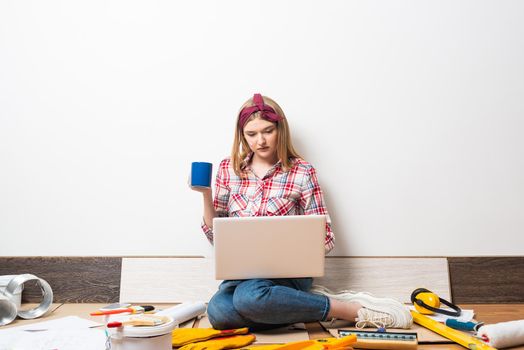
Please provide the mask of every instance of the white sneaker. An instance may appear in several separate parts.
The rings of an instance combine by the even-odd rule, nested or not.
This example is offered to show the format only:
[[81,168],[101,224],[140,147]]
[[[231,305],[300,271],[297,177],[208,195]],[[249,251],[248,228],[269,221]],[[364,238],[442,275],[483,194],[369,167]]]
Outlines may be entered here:
[[322,286],[312,286],[311,292],[317,294],[321,294],[331,298],[343,301],[359,303],[363,307],[357,313],[358,316],[356,326],[358,328],[370,327],[397,328],[410,329],[413,323],[413,319],[408,308],[397,300],[390,298],[380,298],[364,292],[343,291],[334,293]]

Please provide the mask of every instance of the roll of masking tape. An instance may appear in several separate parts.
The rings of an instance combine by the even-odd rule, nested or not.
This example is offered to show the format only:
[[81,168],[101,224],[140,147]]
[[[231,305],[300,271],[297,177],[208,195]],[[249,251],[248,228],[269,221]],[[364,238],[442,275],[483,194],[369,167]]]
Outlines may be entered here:
[[50,308],[53,301],[53,294],[52,290],[50,286],[46,281],[31,274],[22,274],[14,277],[8,284],[4,292],[4,294],[7,298],[12,299],[14,294],[25,282],[34,280],[37,281],[42,292],[42,300],[40,304],[35,308],[25,311],[19,309],[17,313],[19,317],[26,319],[33,319],[41,316],[45,314]]

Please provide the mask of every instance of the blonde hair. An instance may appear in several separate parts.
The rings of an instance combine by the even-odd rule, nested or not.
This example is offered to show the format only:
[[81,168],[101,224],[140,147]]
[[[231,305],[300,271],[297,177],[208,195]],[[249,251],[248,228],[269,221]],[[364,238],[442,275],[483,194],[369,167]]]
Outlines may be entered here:
[[[262,95],[265,104],[271,106],[278,115],[282,117],[276,124],[277,136],[277,158],[281,161],[283,170],[287,171],[292,167],[294,158],[301,158],[293,147],[289,127],[284,113],[281,108],[275,101],[268,97]],[[251,151],[249,146],[243,134],[243,126],[239,125],[240,112],[246,107],[254,106],[253,98],[249,98],[242,106],[237,116],[234,139],[231,155],[231,159],[234,172],[241,177],[247,176],[243,168],[243,161]],[[259,111],[252,114],[244,124],[244,126],[250,121],[257,118],[263,118]]]

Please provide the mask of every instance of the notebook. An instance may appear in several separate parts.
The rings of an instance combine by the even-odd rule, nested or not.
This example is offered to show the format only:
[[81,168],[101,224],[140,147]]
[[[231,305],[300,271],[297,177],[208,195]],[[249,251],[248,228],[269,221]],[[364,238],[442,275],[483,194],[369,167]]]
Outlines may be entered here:
[[326,220],[325,215],[299,215],[293,216],[215,218],[213,222],[215,259],[215,276],[216,280],[235,279],[320,277],[324,275]]

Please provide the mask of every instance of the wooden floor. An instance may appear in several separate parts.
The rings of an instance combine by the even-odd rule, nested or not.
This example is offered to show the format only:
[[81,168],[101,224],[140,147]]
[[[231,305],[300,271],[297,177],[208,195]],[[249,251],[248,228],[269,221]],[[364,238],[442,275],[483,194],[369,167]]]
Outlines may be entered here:
[[[482,321],[488,324],[513,320],[524,319],[524,304],[461,304],[462,308],[475,310],[477,320]],[[106,304],[53,304],[52,309],[53,311],[44,318],[33,320],[24,320],[18,319],[9,325],[1,328],[3,329],[23,325],[40,321],[49,320],[67,316],[74,315],[95,321],[101,321],[100,318],[89,316],[89,312],[93,311],[105,305]],[[316,339],[332,336],[318,323],[307,323],[306,327],[310,339]],[[458,345],[450,343],[438,344],[433,343],[429,344],[420,343],[418,349],[452,350],[465,349]],[[158,304],[158,308],[164,308],[171,305],[168,304]],[[517,349],[524,350],[524,345],[511,349]],[[193,326],[198,327],[198,322],[195,322]]]

